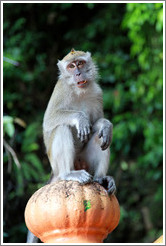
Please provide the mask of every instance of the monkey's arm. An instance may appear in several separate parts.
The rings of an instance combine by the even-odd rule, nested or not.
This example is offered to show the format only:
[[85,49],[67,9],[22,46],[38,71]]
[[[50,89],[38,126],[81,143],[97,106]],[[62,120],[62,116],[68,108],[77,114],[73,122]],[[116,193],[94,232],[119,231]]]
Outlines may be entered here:
[[100,139],[102,136],[102,140],[101,149],[104,150],[108,148],[112,141],[113,124],[108,120],[104,118],[100,118],[94,125],[94,126],[93,130],[96,131],[98,130],[98,135]]
[[[105,153],[104,149],[105,151],[109,146],[112,140],[112,133],[113,127],[112,123],[108,120],[103,118],[100,118],[100,119],[96,121],[92,130],[99,133],[98,134],[99,138],[103,137],[102,138],[101,150],[102,149]],[[98,169],[94,176],[94,181],[98,182],[100,184],[105,187],[105,188],[109,194],[113,194],[116,190],[116,187],[114,179],[112,176],[103,175],[103,167],[101,164],[98,168]]]
[[49,114],[46,110],[45,118],[44,116],[43,128],[45,132],[47,132],[51,131],[57,127],[57,126],[64,125],[75,126],[77,130],[78,134],[78,139],[79,137],[81,141],[85,141],[90,133],[90,127],[91,129],[90,121],[86,114],[85,113],[81,111],[69,110],[56,110],[58,111],[54,111],[51,115],[51,113]]

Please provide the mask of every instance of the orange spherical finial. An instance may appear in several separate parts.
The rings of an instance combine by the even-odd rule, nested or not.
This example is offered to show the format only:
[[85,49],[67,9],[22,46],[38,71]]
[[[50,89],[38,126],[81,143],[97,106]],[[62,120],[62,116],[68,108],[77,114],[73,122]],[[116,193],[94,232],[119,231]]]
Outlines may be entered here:
[[26,224],[30,231],[38,237],[39,237],[42,242],[47,243],[101,243],[108,234],[117,227],[120,217],[120,210],[118,202],[114,194],[109,197],[105,189],[97,183],[82,185],[78,182],[74,181],[59,181],[48,185],[47,185],[35,192],[28,202],[25,211],[25,218]]

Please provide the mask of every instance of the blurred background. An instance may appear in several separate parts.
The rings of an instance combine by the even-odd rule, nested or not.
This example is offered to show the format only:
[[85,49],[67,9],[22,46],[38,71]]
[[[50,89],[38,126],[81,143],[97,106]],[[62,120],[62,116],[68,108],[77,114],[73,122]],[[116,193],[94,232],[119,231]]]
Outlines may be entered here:
[[24,220],[24,210],[27,202],[31,195],[49,179],[51,170],[45,151],[42,135],[42,124],[44,112],[58,77],[57,64],[58,59],[62,59],[72,48],[85,51],[90,51],[99,68],[100,77],[99,82],[103,90],[104,106],[105,115],[114,125],[109,174],[114,176],[117,186],[117,195],[121,208],[121,217],[119,225],[108,237],[104,242],[111,243],[151,243],[162,234],[163,224],[163,108],[163,55],[162,51],[163,13],[163,3],[34,3],[3,3],[4,25],[4,61],[3,65],[4,73],[4,115],[3,119],[4,135],[4,163],[3,167],[4,179],[4,243],[25,243],[27,230]]

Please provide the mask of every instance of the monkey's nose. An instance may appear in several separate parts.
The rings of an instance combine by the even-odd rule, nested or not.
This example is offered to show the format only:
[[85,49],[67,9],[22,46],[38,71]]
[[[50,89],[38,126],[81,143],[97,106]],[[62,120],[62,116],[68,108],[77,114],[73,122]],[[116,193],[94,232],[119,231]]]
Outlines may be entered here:
[[76,73],[76,76],[80,76],[81,75],[80,71],[79,73]]

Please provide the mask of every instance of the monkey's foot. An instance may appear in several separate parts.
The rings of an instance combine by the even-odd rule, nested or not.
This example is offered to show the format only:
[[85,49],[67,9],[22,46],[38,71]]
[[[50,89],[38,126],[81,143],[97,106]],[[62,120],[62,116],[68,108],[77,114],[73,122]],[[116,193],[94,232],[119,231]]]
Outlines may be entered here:
[[100,184],[107,190],[108,194],[114,194],[116,190],[116,187],[114,179],[112,176],[103,176],[105,177],[98,178],[94,178],[94,181],[99,183]]
[[72,171],[68,174],[61,178],[61,179],[66,180],[78,181],[79,182],[83,184],[89,183],[92,182],[92,177],[89,173],[84,170],[74,170]]

